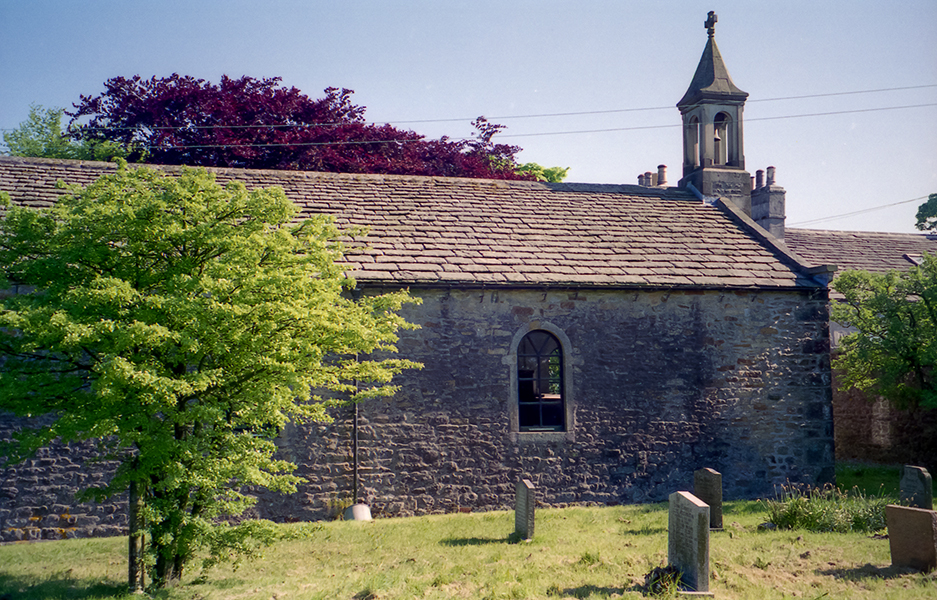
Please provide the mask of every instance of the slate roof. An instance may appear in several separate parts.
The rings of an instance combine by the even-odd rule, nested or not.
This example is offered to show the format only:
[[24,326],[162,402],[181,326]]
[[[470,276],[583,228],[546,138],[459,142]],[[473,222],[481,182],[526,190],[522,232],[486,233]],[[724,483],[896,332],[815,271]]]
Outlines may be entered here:
[[720,101],[728,101],[743,102],[749,95],[734,84],[713,36],[707,42],[690,85],[685,94],[677,104],[678,107],[690,106],[704,99],[712,99]]
[[784,235],[784,241],[788,247],[810,264],[826,263],[837,265],[840,271],[855,269],[873,272],[885,272],[891,270],[905,270],[915,265],[923,253],[937,254],[937,236],[921,234],[818,230],[786,228]]
[[[530,286],[578,286],[778,289],[819,286],[796,258],[764,237],[743,214],[726,205],[707,206],[685,190],[621,185],[554,184],[532,182],[426,177],[225,169],[211,169],[221,183],[235,178],[251,188],[279,185],[304,214],[327,213],[335,215],[339,225],[362,225],[370,229],[365,246],[354,241],[347,256],[348,270],[359,282],[381,284],[452,284]],[[55,181],[85,184],[116,168],[113,164],[0,156],[0,190],[8,191],[15,202],[33,206],[50,206],[60,193]]]

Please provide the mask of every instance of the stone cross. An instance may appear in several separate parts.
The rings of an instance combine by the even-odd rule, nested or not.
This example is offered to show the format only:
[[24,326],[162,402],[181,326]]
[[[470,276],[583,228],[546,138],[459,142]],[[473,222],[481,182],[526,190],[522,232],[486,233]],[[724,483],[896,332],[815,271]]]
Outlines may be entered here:
[[525,540],[532,539],[534,535],[535,516],[536,494],[534,486],[528,479],[523,479],[518,482],[516,489],[515,532],[520,538]]
[[933,496],[932,477],[926,468],[917,466],[905,465],[900,482],[900,501],[902,505],[929,510],[933,510]]
[[680,570],[683,583],[695,592],[708,595],[710,571],[709,560],[709,546],[710,524],[709,506],[687,491],[678,491],[669,496],[668,541],[668,563]]
[[717,16],[714,11],[709,11],[707,20],[705,21],[704,25],[707,29],[708,34],[710,38],[714,37],[714,29],[715,25],[718,20]]

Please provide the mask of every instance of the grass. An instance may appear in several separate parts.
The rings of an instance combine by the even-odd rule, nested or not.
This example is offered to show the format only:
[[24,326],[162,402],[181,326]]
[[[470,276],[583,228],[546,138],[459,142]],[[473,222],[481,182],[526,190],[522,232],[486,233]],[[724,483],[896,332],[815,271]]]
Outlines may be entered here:
[[[534,540],[520,543],[513,538],[513,512],[440,515],[366,522],[330,522],[306,540],[280,543],[268,551],[264,559],[244,564],[238,571],[222,565],[204,575],[192,569],[180,586],[157,595],[166,600],[258,599],[345,599],[349,600],[446,599],[532,599],[536,600],[642,598],[645,574],[667,562],[667,505],[661,504],[593,508],[539,509]],[[937,580],[934,576],[891,569],[888,542],[865,533],[816,533],[783,530],[757,531],[767,514],[757,502],[728,502],[724,507],[725,531],[711,533],[711,588],[720,599],[816,598],[885,599],[933,599],[937,594]],[[124,593],[126,538],[111,538],[0,546],[0,598],[6,600],[135,598]]]
[[785,487],[777,498],[765,500],[767,519],[776,526],[787,529],[804,529],[812,531],[849,532],[875,532],[886,528],[885,507],[895,502],[895,498],[883,495],[866,495],[857,486],[845,491],[833,486],[814,488],[793,485]]
[[[836,470],[837,487],[843,491],[847,491],[857,487],[865,496],[883,495],[890,496],[897,500],[899,493],[899,486],[904,466],[896,465],[880,465],[857,462],[844,462],[837,463]],[[934,496],[937,497],[937,479],[933,479],[933,486]]]

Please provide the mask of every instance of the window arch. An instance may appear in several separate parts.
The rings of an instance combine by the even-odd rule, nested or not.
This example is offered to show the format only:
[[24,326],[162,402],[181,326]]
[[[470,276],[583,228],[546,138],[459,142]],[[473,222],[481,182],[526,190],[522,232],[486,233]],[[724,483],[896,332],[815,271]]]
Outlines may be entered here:
[[555,335],[545,330],[532,330],[524,336],[517,348],[517,381],[518,423],[520,431],[566,431],[566,410],[564,394],[564,361],[562,345]]

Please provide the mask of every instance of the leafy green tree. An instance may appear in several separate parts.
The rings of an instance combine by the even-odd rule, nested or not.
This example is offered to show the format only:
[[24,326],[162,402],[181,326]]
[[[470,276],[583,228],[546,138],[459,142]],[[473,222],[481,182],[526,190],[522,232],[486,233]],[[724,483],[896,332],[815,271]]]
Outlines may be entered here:
[[152,580],[158,588],[176,581],[197,551],[206,551],[211,563],[269,540],[272,529],[260,521],[225,525],[224,518],[240,514],[254,501],[241,490],[250,485],[291,493],[298,482],[292,463],[274,458],[274,437],[289,421],[328,420],[327,409],[340,403],[393,394],[392,375],[420,365],[402,359],[360,359],[393,351],[398,329],[410,326],[397,314],[403,303],[415,301],[403,292],[349,299],[352,285],[336,263],[343,255],[332,219],[322,216],[291,224],[297,211],[279,188],[248,190],[239,182],[220,186],[208,172],[186,169],[176,177],[121,163],[119,169],[84,188],[72,187],[52,209],[36,210],[8,205],[0,226],[0,271],[22,292],[0,300],[0,409],[24,416],[47,415],[53,423],[24,430],[10,446],[0,450],[11,461],[20,460],[54,440],[97,440],[103,454],[120,462],[115,477],[103,487],[87,491],[90,497],[104,498],[133,488],[140,501],[139,519],[147,540]]
[[516,171],[532,175],[536,180],[554,183],[562,182],[566,177],[570,168],[556,167],[544,167],[537,163],[532,162],[521,165]]
[[917,221],[915,225],[917,229],[924,231],[932,231],[937,230],[937,193],[930,194],[927,201],[919,207],[916,217]]
[[937,409],[937,277],[937,257],[925,255],[923,264],[908,271],[893,271],[883,274],[847,270],[834,281],[833,287],[845,296],[845,301],[833,304],[832,320],[858,330],[842,339],[840,353],[834,360],[834,366],[844,371],[844,388],[853,387],[883,396],[899,407]]
[[126,157],[129,153],[110,141],[92,140],[74,141],[62,131],[62,123],[65,111],[60,108],[44,108],[40,105],[32,104],[30,109],[28,118],[15,129],[2,135],[10,155],[15,156],[107,161],[115,157]]

